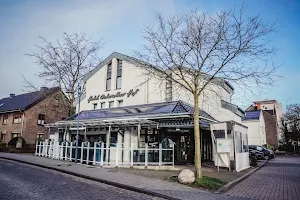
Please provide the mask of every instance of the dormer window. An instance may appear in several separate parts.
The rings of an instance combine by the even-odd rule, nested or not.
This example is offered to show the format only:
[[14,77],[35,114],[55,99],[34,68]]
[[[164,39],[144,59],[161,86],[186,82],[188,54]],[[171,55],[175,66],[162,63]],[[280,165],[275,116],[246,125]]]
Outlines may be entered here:
[[121,89],[122,79],[122,60],[118,60],[117,69],[116,85],[116,89]]
[[37,124],[40,125],[44,125],[45,121],[45,115],[43,114],[39,114],[38,116],[38,120]]
[[112,63],[110,63],[107,65],[107,69],[106,84],[106,91],[110,91],[111,89],[111,81],[112,67]]

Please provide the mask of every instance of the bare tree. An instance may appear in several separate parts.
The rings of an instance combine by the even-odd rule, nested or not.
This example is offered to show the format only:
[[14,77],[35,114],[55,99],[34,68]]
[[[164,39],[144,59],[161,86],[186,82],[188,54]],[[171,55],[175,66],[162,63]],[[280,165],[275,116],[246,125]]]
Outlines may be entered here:
[[[274,73],[277,67],[270,65],[265,60],[274,53],[275,49],[269,46],[270,40],[270,35],[274,30],[273,24],[269,25],[264,24],[260,16],[246,16],[244,7],[237,11],[225,11],[212,14],[201,13],[196,10],[181,14],[170,16],[166,18],[159,14],[156,15],[154,25],[146,26],[144,38],[146,43],[141,50],[135,52],[136,56],[144,62],[138,62],[138,65],[143,68],[149,79],[153,78],[164,82],[167,80],[171,81],[177,87],[189,92],[193,96],[194,108],[195,161],[196,173],[198,178],[202,178],[199,117],[199,98],[208,87],[211,82],[221,82],[228,81],[248,90],[253,86],[260,88],[267,85],[269,86],[273,84]],[[264,61],[259,63],[256,61]]]
[[[40,66],[40,72],[38,73],[38,77],[42,78],[47,86],[59,86],[63,92],[70,91],[72,92],[68,94],[69,101],[71,106],[73,106],[75,101],[78,88],[84,84],[83,80],[84,76],[96,66],[101,61],[98,57],[98,53],[99,49],[103,47],[102,39],[98,40],[100,41],[93,42],[91,36],[83,33],[76,33],[70,34],[64,33],[61,41],[58,40],[54,43],[50,42],[44,38],[40,37],[42,41],[42,45],[36,45],[38,52],[26,55],[33,57],[38,65]],[[33,85],[25,79],[25,82],[29,83],[28,86]]]

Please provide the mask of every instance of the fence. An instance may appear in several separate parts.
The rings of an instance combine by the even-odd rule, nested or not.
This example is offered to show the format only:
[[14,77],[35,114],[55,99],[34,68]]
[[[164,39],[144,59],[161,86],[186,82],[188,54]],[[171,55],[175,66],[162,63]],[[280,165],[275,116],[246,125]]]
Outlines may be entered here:
[[[149,148],[147,143],[144,148],[134,148],[133,145],[126,145],[119,143],[110,144],[110,147],[107,147],[105,143],[101,142],[96,142],[92,144],[88,142],[82,142],[80,146],[78,146],[77,153],[77,162],[84,164],[98,166],[102,167],[105,166],[153,166],[174,165],[174,144],[172,144],[170,148],[163,148],[161,142],[158,146],[158,148]],[[50,142],[37,142],[35,152],[36,156],[48,157],[53,159],[66,160],[72,162],[76,160],[75,156],[76,152],[76,144],[67,142],[58,143]]]

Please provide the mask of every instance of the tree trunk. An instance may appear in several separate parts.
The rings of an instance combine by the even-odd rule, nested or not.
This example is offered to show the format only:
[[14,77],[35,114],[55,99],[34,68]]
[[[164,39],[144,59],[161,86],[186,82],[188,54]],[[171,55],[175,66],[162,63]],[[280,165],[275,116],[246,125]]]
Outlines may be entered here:
[[196,178],[202,178],[201,161],[201,154],[200,137],[200,131],[199,114],[199,100],[197,95],[195,93],[194,96],[194,128],[195,146],[195,162],[196,174]]

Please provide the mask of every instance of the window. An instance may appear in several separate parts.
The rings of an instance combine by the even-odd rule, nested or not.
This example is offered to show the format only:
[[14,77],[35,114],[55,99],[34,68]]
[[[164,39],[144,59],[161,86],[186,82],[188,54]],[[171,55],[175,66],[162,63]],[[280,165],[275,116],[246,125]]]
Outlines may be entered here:
[[44,125],[45,121],[45,115],[43,114],[39,114],[38,117],[38,123],[36,124],[40,125]]
[[94,110],[97,109],[97,105],[99,104],[95,103],[94,102],[93,107]]
[[102,109],[106,108],[105,107],[105,102],[101,102],[100,107]]
[[119,107],[123,106],[123,100],[118,100],[118,105]]
[[39,139],[43,139],[44,133],[37,133],[37,138]]
[[118,60],[117,70],[116,85],[116,89],[121,89],[122,77],[122,60]]
[[4,115],[3,118],[3,124],[7,124],[8,119],[8,115]]
[[1,132],[0,141],[5,141],[5,137],[6,133],[5,132]]
[[106,82],[106,91],[110,91],[111,87],[111,79],[112,67],[112,63],[109,63],[107,67],[107,71]]
[[13,117],[13,121],[14,125],[16,123],[21,123],[22,118],[22,114],[15,114]]
[[57,99],[56,98],[53,102],[53,106],[55,107],[59,107],[59,100]]
[[12,133],[12,138],[20,137],[19,136],[20,133]]
[[114,101],[110,101],[109,104],[109,108],[112,108],[114,105]]

